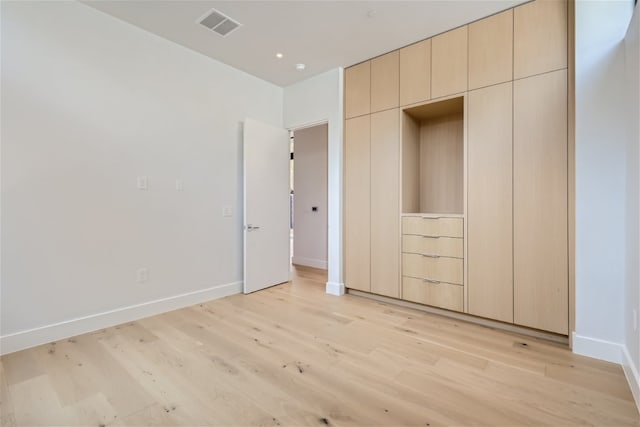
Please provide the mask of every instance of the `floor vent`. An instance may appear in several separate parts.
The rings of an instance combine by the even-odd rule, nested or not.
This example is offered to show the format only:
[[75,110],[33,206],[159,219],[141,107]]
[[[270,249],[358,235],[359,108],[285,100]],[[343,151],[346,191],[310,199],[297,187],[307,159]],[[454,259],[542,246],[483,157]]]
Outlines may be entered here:
[[196,21],[200,24],[218,34],[224,37],[228,36],[232,32],[242,25],[217,10],[213,9]]

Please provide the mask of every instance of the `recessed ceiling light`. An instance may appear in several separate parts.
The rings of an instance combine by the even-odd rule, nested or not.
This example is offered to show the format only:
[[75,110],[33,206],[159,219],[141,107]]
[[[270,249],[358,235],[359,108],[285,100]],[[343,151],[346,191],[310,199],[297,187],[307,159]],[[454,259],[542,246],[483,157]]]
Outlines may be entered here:
[[295,65],[296,70],[301,71],[303,71],[306,67],[307,66],[303,63],[299,63]]
[[367,16],[367,17],[372,18],[376,16],[377,12],[375,9],[372,9],[368,11]]
[[278,59],[282,59],[283,58],[283,54],[279,52],[277,54],[276,52],[276,56]]

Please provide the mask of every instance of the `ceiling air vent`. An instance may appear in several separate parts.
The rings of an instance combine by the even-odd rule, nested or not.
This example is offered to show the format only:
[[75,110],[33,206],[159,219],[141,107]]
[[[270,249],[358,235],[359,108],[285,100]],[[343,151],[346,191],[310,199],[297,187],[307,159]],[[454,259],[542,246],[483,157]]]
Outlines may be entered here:
[[198,23],[224,37],[225,37],[241,26],[241,24],[233,20],[219,11],[212,9],[199,19],[197,21]]

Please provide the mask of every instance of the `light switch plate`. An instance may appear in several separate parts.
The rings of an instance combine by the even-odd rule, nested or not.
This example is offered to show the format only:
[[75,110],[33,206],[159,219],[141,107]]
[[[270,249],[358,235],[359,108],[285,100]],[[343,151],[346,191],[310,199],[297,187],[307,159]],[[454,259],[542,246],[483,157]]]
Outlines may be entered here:
[[228,205],[224,205],[226,206],[223,206],[223,214],[222,212],[223,217],[231,217],[232,215],[232,207]]
[[138,176],[136,182],[137,188],[140,190],[147,190],[148,188],[148,180],[147,176]]

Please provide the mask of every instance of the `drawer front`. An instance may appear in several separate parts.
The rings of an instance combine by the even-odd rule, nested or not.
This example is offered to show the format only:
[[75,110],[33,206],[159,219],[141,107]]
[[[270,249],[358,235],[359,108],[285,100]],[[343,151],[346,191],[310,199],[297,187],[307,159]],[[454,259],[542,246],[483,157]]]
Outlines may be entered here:
[[414,302],[456,311],[463,311],[463,286],[444,283],[436,284],[422,281],[424,280],[408,277],[403,277],[402,283],[403,289],[403,299]]
[[461,218],[446,217],[434,218],[414,216],[407,216],[402,218],[402,229],[403,234],[409,234],[433,236],[454,237],[463,238],[463,219]]
[[463,285],[463,260],[458,258],[432,257],[416,254],[403,253],[402,257],[403,263],[402,275],[414,277],[420,279],[428,279],[436,281]]
[[417,235],[404,235],[402,242],[402,251],[411,253],[437,255],[449,257],[463,258],[463,239],[459,238],[439,237],[433,237]]

